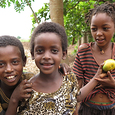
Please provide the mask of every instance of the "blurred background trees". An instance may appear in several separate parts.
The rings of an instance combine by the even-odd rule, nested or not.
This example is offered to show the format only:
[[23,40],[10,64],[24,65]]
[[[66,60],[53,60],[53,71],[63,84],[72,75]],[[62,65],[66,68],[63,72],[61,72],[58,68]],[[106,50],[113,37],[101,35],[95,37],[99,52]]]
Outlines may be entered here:
[[[14,6],[14,10],[15,8],[16,12],[19,12],[25,9],[23,8],[26,6],[30,7],[30,8],[32,12],[31,19],[32,17],[32,26],[31,33],[35,27],[40,23],[44,21],[50,21],[56,22],[60,24],[65,27],[66,32],[68,37],[68,45],[78,44],[79,45],[82,43],[86,42],[90,42],[94,40],[93,39],[91,35],[90,30],[88,26],[86,26],[84,17],[86,13],[87,13],[89,9],[94,8],[94,4],[101,4],[107,1],[109,0],[106,0],[49,0],[49,3],[45,3],[43,7],[39,9],[39,7],[37,12],[34,12],[31,6],[32,2],[34,2],[34,0],[0,0],[0,7],[4,8],[7,6],[11,7],[10,6],[13,2]],[[115,42],[115,38],[112,38],[112,42]],[[115,0],[110,0],[108,1],[111,2],[115,2]]]
[[[62,25],[64,25],[68,38],[68,44],[71,45],[78,43],[78,45],[85,42],[89,42],[93,41],[93,39],[90,32],[90,28],[85,24],[85,15],[88,11],[89,9],[94,8],[94,4],[101,4],[105,2],[107,2],[107,0],[77,0],[79,1],[73,0],[50,0],[50,3],[48,4],[44,4],[44,6],[36,12],[37,17],[39,22],[46,21],[50,20],[50,19],[55,22],[60,23]],[[33,29],[34,28],[36,27],[34,26],[36,23],[33,13],[32,16]],[[115,0],[109,0],[109,2],[115,2]],[[112,38],[112,42],[115,42],[115,38]],[[63,9],[63,16],[62,13],[62,7]],[[63,18],[63,22],[62,20]],[[42,19],[44,20],[41,20]]]

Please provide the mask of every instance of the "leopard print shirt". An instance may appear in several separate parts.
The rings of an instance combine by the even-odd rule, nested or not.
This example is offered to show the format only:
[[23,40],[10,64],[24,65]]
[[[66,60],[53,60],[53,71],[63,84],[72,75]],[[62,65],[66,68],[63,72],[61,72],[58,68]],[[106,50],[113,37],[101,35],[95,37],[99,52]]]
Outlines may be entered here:
[[20,112],[19,113],[18,115],[72,115],[74,113],[76,106],[77,102],[78,88],[78,83],[76,77],[73,73],[70,74],[66,76],[63,76],[63,81],[62,85],[56,92],[50,93],[44,93],[33,91],[31,98],[27,101],[26,106],[26,108]]

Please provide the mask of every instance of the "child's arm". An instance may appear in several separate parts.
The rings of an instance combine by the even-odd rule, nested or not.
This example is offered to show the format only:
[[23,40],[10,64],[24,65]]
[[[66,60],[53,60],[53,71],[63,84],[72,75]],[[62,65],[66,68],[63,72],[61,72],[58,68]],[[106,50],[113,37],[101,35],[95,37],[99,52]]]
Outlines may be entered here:
[[[100,78],[100,76],[102,73],[102,66],[104,65],[101,65],[98,69],[97,73],[95,75],[90,81],[90,82],[85,85],[85,86],[80,89],[81,92],[79,96],[77,96],[77,100],[80,101],[82,101],[94,88],[98,83],[98,81],[94,78]],[[105,74],[102,75],[107,76]]]
[[24,98],[29,98],[31,96],[30,92],[32,92],[32,87],[31,89],[32,85],[32,84],[26,80],[23,80],[15,89],[11,96],[9,103],[9,105],[5,115],[16,115],[17,111],[17,109],[19,101],[23,99]]

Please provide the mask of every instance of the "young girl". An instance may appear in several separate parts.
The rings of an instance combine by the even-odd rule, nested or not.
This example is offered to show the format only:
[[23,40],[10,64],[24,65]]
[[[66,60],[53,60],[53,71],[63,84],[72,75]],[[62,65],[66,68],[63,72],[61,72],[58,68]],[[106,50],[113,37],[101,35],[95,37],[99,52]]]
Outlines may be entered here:
[[[86,86],[79,90],[78,88],[78,84],[76,78],[76,76],[72,73],[68,74],[70,75],[63,76],[58,69],[59,65],[60,65],[61,59],[65,59],[66,58],[67,50],[67,37],[64,29],[61,25],[51,22],[45,22],[43,23],[38,25],[34,31],[31,37],[31,46],[30,51],[31,49],[32,58],[34,59],[37,66],[40,70],[40,73],[39,73],[30,79],[31,84],[32,82],[32,87],[33,91],[31,97],[26,101],[26,105],[23,106],[23,101],[22,104],[22,109],[20,106],[20,112],[17,113],[20,115],[67,115],[72,115],[74,112],[77,102],[78,101],[80,101],[85,98],[88,94],[97,84],[98,82],[93,78],[98,78],[102,72],[102,67],[101,65],[98,71]],[[10,98],[9,110],[8,114],[15,115],[16,113],[16,106],[19,100],[13,94],[11,100]]]
[[[0,36],[0,115],[4,115],[8,107],[9,100],[11,96],[11,95],[15,88],[19,85],[21,81],[25,79],[29,79],[34,75],[33,73],[25,72],[23,74],[23,67],[25,66],[26,62],[26,57],[25,55],[23,46],[21,42],[16,38],[12,36],[4,35],[6,36]],[[26,92],[25,92],[21,99],[24,98],[30,97],[30,93],[29,95],[25,95],[25,93],[30,92],[31,92],[31,88]],[[31,87],[31,84],[26,80],[22,82],[25,87],[26,87],[25,84],[29,87],[29,86]],[[20,91],[17,91],[17,96],[19,92]]]
[[[94,76],[95,75],[100,64],[104,62],[105,60],[110,59],[115,59],[115,44],[113,43],[111,43],[111,38],[113,37],[115,30],[115,3],[105,3],[92,9],[86,14],[86,21],[89,25],[90,23],[91,33],[95,41],[88,44],[84,44],[80,45],[77,53],[73,67],[73,71],[76,75],[78,79],[79,85],[81,88],[83,84],[85,86]],[[112,77],[109,77],[105,79],[95,79],[104,87],[98,87],[91,91],[86,98],[82,101],[81,106],[79,110],[79,115],[114,115],[115,113],[115,80],[114,82],[115,76],[115,71],[114,69],[111,73],[111,75],[109,71],[108,73]]]

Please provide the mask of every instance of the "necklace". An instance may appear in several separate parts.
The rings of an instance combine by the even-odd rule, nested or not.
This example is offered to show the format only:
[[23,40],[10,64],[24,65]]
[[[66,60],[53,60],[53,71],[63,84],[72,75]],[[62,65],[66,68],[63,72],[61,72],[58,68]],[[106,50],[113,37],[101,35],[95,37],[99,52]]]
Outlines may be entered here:
[[103,54],[105,53],[103,49],[102,51],[102,48],[101,48],[97,45],[100,50],[100,53]]

